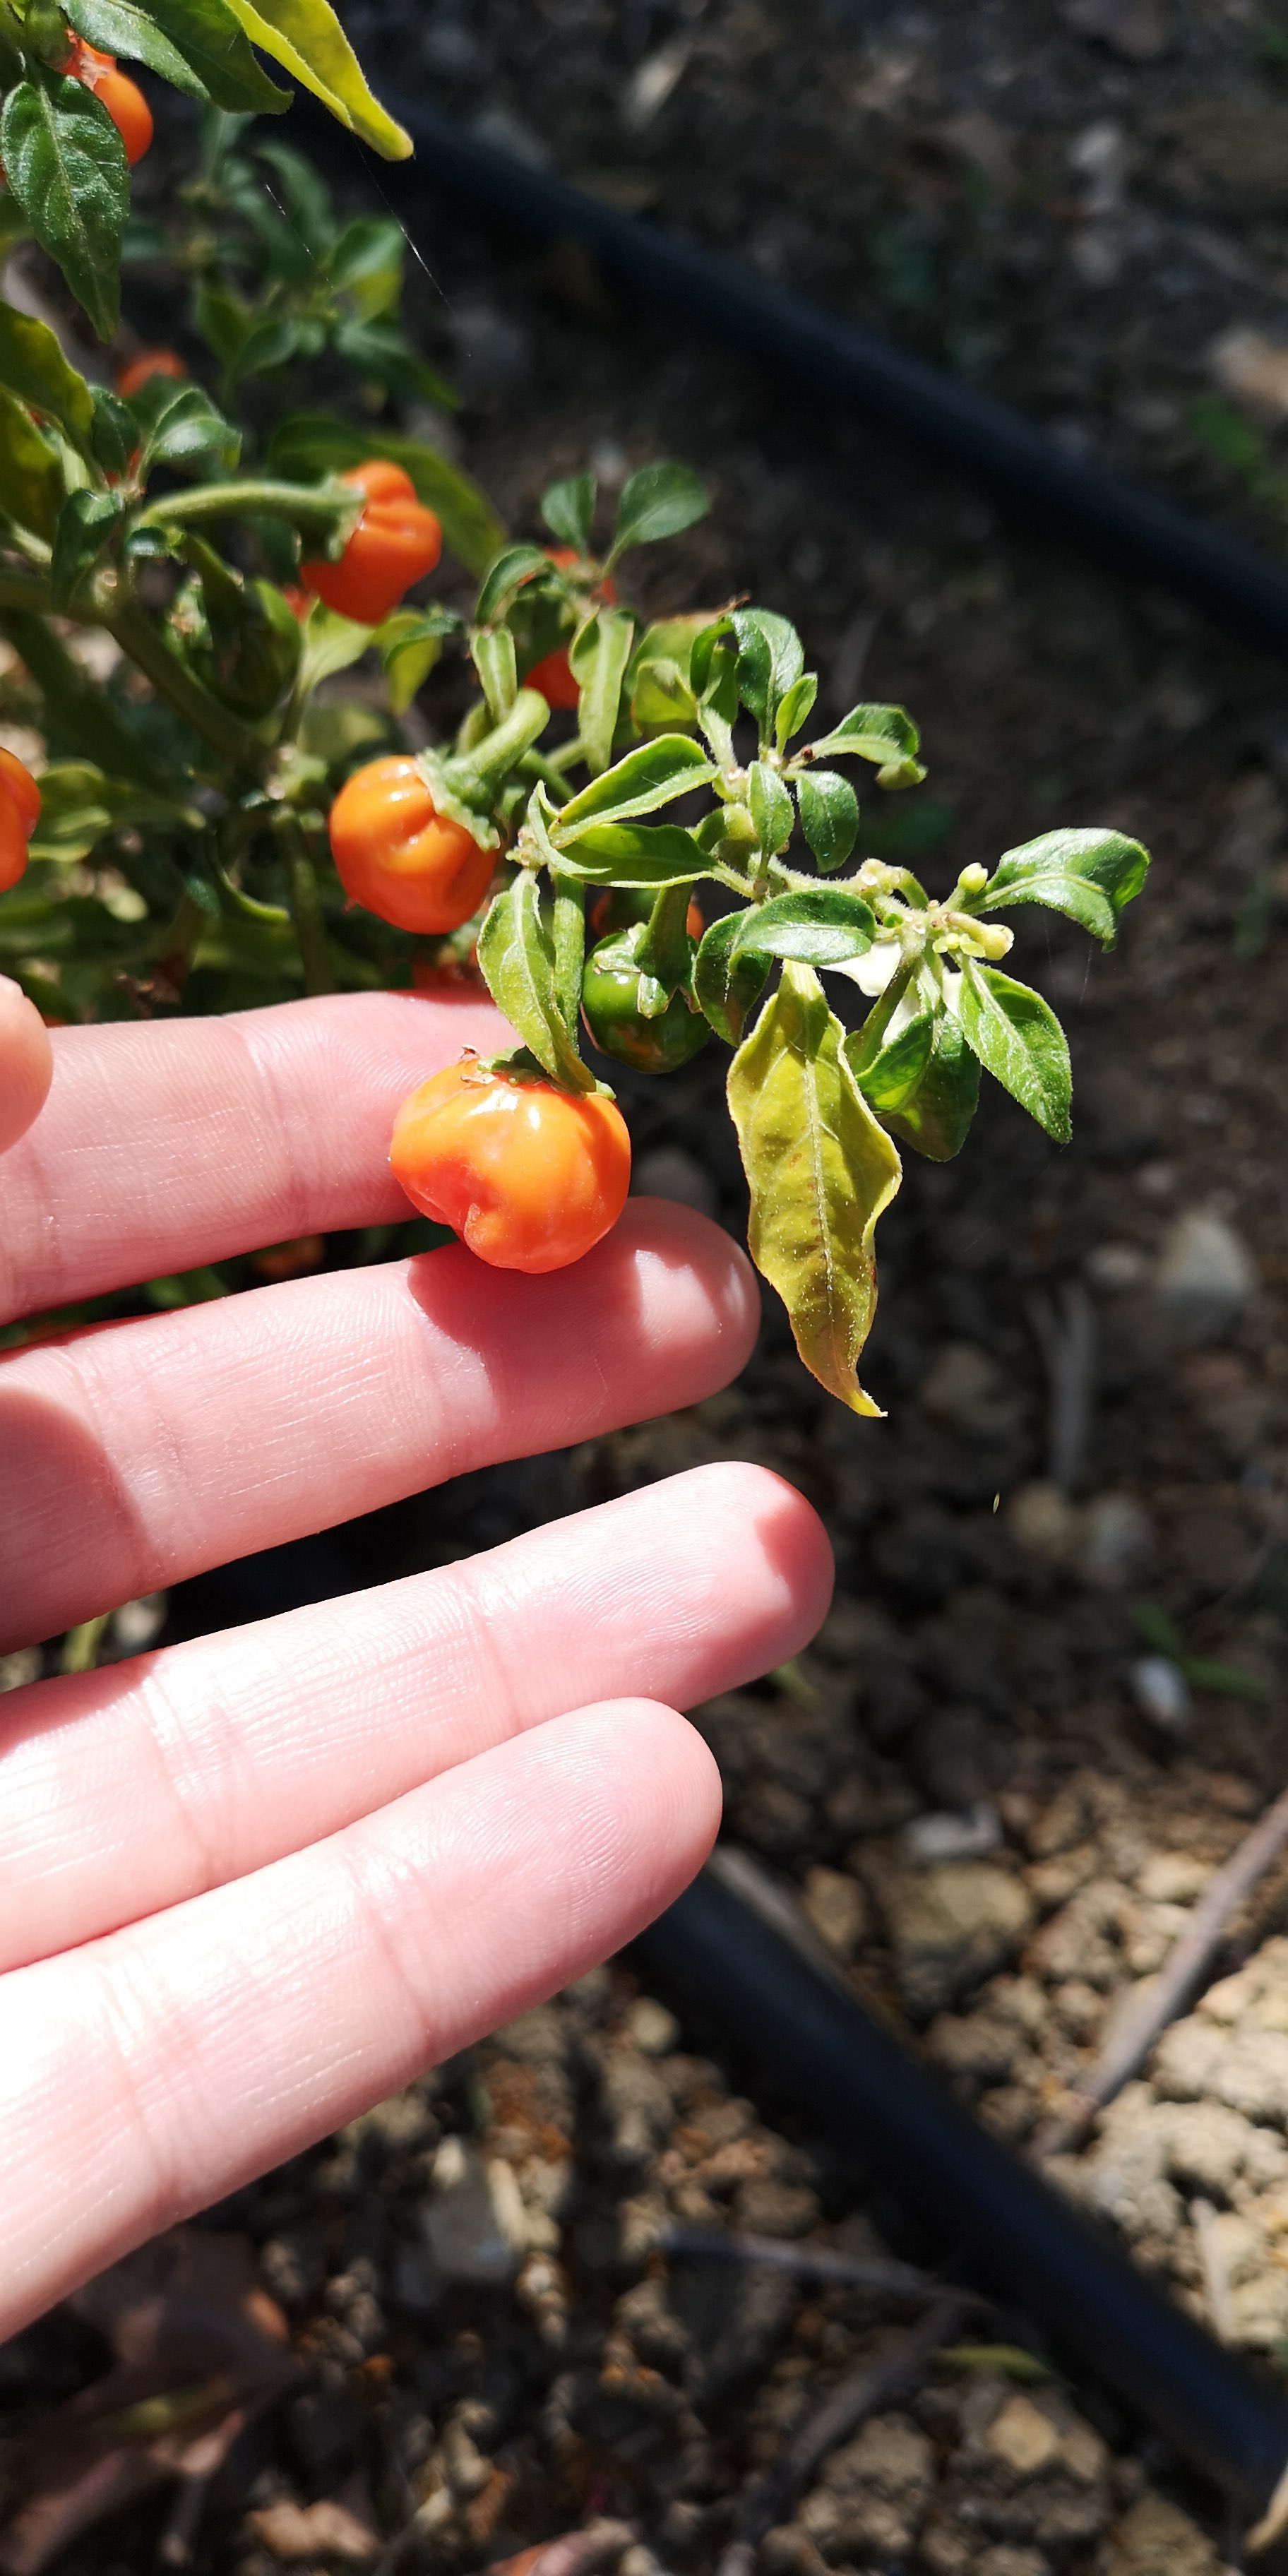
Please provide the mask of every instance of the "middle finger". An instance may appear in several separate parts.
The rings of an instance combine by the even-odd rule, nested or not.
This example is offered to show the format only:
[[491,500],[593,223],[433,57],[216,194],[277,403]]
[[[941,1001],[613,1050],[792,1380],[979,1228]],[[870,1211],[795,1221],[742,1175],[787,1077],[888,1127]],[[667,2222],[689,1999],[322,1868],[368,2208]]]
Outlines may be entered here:
[[104,1330],[65,1346],[18,1351],[0,1363],[0,1448],[7,1465],[0,1500],[0,1563],[5,1570],[0,1649],[38,1639],[212,1566],[373,1510],[469,1469],[579,1441],[622,1423],[687,1405],[729,1380],[746,1361],[760,1312],[750,1271],[728,1237],[694,1213],[664,1201],[632,1200],[610,1237],[570,1270],[537,1279],[489,1269],[456,1245],[389,1267],[330,1274]]

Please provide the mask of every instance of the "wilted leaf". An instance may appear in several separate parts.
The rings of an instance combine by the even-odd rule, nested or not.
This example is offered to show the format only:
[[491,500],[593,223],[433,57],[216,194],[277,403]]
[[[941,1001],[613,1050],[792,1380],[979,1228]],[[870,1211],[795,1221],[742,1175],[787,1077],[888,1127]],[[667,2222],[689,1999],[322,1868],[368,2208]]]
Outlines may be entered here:
[[1068,1047],[1060,1024],[1041,995],[976,959],[964,958],[959,1005],[962,1030],[978,1060],[1057,1142],[1067,1142],[1070,1135],[1071,1076]]
[[876,1308],[876,1273],[872,1247],[876,1221],[899,1187],[901,1168],[897,1152],[864,1100],[842,1052],[843,1033],[811,969],[788,963],[775,993],[729,1068],[729,1100],[751,1193],[748,1243],[757,1265],[784,1299],[800,1356],[821,1384],[855,1412],[872,1415],[880,1410],[858,1383],[857,1366]]
[[607,607],[598,610],[581,630],[569,654],[571,667],[579,688],[578,728],[592,779],[609,768],[619,715],[622,685],[634,645],[635,623],[629,612]]

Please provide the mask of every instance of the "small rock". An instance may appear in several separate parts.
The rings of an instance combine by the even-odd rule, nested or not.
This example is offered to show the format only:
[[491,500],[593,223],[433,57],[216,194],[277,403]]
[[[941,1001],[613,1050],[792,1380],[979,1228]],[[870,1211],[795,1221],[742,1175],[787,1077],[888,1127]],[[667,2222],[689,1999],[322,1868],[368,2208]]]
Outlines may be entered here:
[[821,2483],[806,2500],[799,2519],[830,2560],[886,2561],[904,2556],[913,2545],[934,2484],[934,2450],[926,2434],[903,2417],[874,2417],[856,2438],[833,2453],[825,2465]]
[[1001,1820],[995,1803],[984,1798],[962,1813],[938,1812],[915,1818],[906,1826],[903,1839],[909,1852],[922,1863],[983,1858],[999,1848],[1003,1840]]
[[1186,2513],[1157,2494],[1147,2493],[1116,2526],[1110,2539],[1105,2576],[1221,2576],[1221,2562],[1217,2551]]
[[1218,2100],[1243,2113],[1254,2122],[1283,2126],[1288,2122],[1288,2032],[1248,2029],[1237,2031],[1222,2050],[1213,2069],[1209,2083]]
[[483,2282],[509,2280],[518,2268],[518,2252],[496,2204],[491,2175],[474,2148],[454,2138],[445,2140],[436,2153],[432,2170],[437,2192],[420,2213],[425,2244],[435,2270],[446,2279]]
[[168,1595],[163,1591],[132,1600],[124,1604],[113,1614],[110,1625],[112,1644],[127,1656],[144,1651],[157,1637],[165,1623],[168,1607]]
[[39,1647],[17,1649],[0,1657],[0,1693],[23,1687],[40,1679],[42,1671],[42,1653]]
[[632,1194],[657,1196],[678,1202],[713,1220],[718,1217],[718,1193],[712,1176],[692,1155],[679,1146],[663,1145],[646,1152],[634,1164],[631,1181]]
[[997,1968],[1025,1936],[1032,1918],[1031,1902],[1021,1881],[998,1867],[982,1862],[961,1861],[940,1864],[922,1875],[894,1881],[882,1892],[901,1990],[912,2010],[931,2012]]
[[1212,1866],[1189,1853],[1178,1851],[1161,1851],[1149,1855],[1136,1879],[1137,1892],[1147,1901],[1169,1904],[1191,1904],[1203,1893],[1213,1874]]
[[1134,1698],[1141,1713],[1149,1722],[1168,1735],[1186,1732],[1192,1715],[1192,1701],[1189,1685],[1183,1672],[1173,1661],[1163,1655],[1150,1655],[1134,1660],[1129,1669],[1129,1677]]
[[1206,353],[1211,372],[1223,390],[1264,413],[1281,418],[1288,414],[1288,346],[1249,326],[1236,325],[1221,334]]
[[1059,2434],[1047,2415],[1022,2394],[1017,2394],[1004,2405],[983,2436],[983,2448],[1022,2479],[1034,2475],[1052,2461],[1060,2447]]
[[821,1865],[810,1868],[803,1890],[804,1909],[819,1936],[836,1955],[846,1958],[852,1957],[868,1926],[868,1902],[863,1888],[856,1878]]
[[1042,2552],[1031,2548],[1000,2544],[986,2550],[973,2561],[974,2576],[1050,2576],[1051,2562]]
[[1155,1276],[1155,1292],[1171,1325],[1184,1339],[1196,1343],[1220,1338],[1236,1324],[1256,1290],[1257,1274],[1251,1253],[1243,1239],[1227,1219],[1214,1210],[1195,1210],[1180,1216],[1165,1236]]
[[921,1388],[921,1401],[927,1413],[950,1429],[966,1437],[1006,1436],[1014,1427],[1022,1407],[1016,1392],[989,1353],[972,1343],[956,1342],[943,1345],[936,1353]]
[[1142,1505],[1128,1494],[1111,1492],[1091,1499],[1082,1509],[1077,1544],[1077,1565],[1084,1580],[1098,1588],[1115,1591],[1131,1581],[1154,1547],[1154,1527]]
[[1229,2200],[1255,2134],[1249,2122],[1238,2113],[1217,2102],[1199,2101],[1169,2106],[1167,2117],[1167,2168],[1170,2176],[1188,2192],[1197,2191]]
[[804,2236],[820,2222],[821,2210],[817,2195],[806,2186],[794,2185],[768,2177],[751,2177],[740,2186],[736,2198],[736,2213],[739,2226],[750,2233],[792,2240]]
[[1149,1263],[1138,1245],[1116,1241],[1108,1241],[1092,1248],[1086,1256],[1084,1270],[1091,1285],[1106,1294],[1126,1294],[1142,1285],[1148,1273]]
[[1006,1516],[1011,1535],[1023,1553],[1051,1564],[1065,1564],[1076,1550],[1081,1520],[1075,1507],[1055,1484],[1037,1480],[1020,1487],[1010,1499]]
[[667,2008],[653,1998],[645,1996],[634,2001],[626,2017],[626,2026],[635,2047],[646,2057],[663,2057],[672,2053],[679,2045],[681,2033],[677,2019]]
[[276,2558],[286,2561],[329,2556],[346,2564],[368,2564],[382,2555],[383,2544],[374,2529],[336,2499],[323,2498],[305,2507],[286,2498],[250,2514],[249,2519],[257,2538]]
[[1228,2043],[1221,2028],[1190,2015],[1163,2032],[1154,2053],[1150,2071],[1155,2090],[1163,2099],[1190,2101],[1202,2098]]
[[1169,0],[1066,0],[1062,15],[1076,32],[1098,41],[1127,61],[1144,64],[1160,59],[1169,47],[1173,32],[1173,15]]

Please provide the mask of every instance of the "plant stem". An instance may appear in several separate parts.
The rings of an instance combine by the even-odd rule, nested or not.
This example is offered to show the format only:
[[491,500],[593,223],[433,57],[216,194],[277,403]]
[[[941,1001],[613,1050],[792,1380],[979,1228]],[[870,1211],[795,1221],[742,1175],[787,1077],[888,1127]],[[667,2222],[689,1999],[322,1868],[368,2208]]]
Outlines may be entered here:
[[48,579],[39,572],[4,563],[0,568],[0,608],[48,613],[51,606]]
[[286,855],[290,906],[298,941],[306,991],[311,997],[335,992],[336,982],[314,863],[304,835],[294,815],[283,810],[274,821]]
[[165,496],[136,515],[134,527],[189,525],[236,516],[275,516],[304,532],[326,537],[347,517],[359,513],[363,496],[351,489],[342,494],[319,488],[266,478],[200,486]]
[[88,1619],[69,1631],[65,1638],[61,1659],[61,1669],[64,1674],[82,1673],[94,1669],[100,1644],[112,1614],[106,1613]]
[[920,962],[919,957],[905,955],[883,992],[874,1002],[859,1031],[860,1042],[850,1059],[851,1070],[857,1077],[866,1071],[875,1058],[889,1025],[913,978]]
[[270,746],[202,686],[172,650],[135,601],[121,597],[103,613],[99,621],[183,719],[226,762],[239,772],[261,773],[267,759]]
[[694,886],[689,882],[662,888],[653,905],[644,935],[636,952],[641,971],[655,978],[671,991],[687,978],[691,954],[687,931],[687,914]]

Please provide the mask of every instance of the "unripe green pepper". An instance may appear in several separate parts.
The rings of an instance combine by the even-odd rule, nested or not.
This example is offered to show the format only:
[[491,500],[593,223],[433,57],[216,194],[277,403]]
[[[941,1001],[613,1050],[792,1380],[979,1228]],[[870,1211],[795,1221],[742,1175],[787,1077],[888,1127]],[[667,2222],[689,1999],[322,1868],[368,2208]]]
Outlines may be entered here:
[[701,1050],[712,1032],[703,1014],[691,1008],[682,989],[673,993],[657,1017],[644,1016],[639,1007],[640,970],[637,955],[641,925],[600,941],[592,951],[583,970],[582,1015],[592,1041],[603,1053],[644,1073],[658,1074],[674,1071]]

